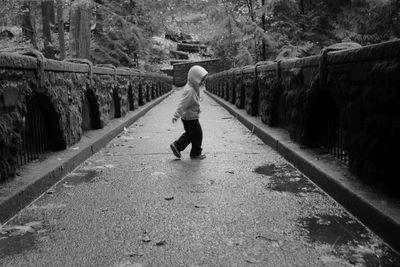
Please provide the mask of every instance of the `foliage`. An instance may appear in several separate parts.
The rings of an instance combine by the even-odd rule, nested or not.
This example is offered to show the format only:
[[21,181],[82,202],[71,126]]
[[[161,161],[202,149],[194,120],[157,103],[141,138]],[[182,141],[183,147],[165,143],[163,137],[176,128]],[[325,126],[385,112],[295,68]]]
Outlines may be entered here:
[[337,34],[343,38],[347,38],[365,45],[368,44],[381,42],[383,40],[391,39],[400,36],[400,28],[399,24],[400,20],[400,2],[395,0],[387,1],[367,1],[358,3],[358,5],[350,9],[344,9],[338,18],[337,28],[338,28]]
[[[324,47],[343,41],[351,41],[366,45],[400,37],[400,1],[396,0],[339,0],[335,1],[327,0],[265,0],[265,6],[260,6],[259,1],[243,0],[230,1],[220,0],[220,9],[213,12],[210,16],[220,25],[221,29],[213,39],[213,49],[222,57],[232,62],[236,61],[240,64],[247,62],[244,58],[238,61],[242,57],[248,57],[249,53],[256,61],[260,60],[261,42],[264,41],[267,45],[267,55],[271,61],[277,58],[302,57],[318,53]],[[226,13],[234,18],[239,32],[231,36],[229,30],[224,29],[228,24],[223,20],[217,18],[226,18]],[[239,44],[232,47],[230,42],[221,40],[235,40]],[[264,32],[261,17],[265,14],[265,30]]]
[[216,56],[224,59],[233,65],[237,65],[250,64],[250,62],[257,61],[261,58],[261,54],[260,45],[264,42],[266,45],[268,53],[275,53],[276,45],[273,35],[271,35],[269,31],[264,31],[259,25],[259,21],[257,21],[255,16],[257,8],[261,8],[255,4],[259,1],[222,1],[221,9],[211,13],[214,23],[220,24],[220,30],[216,32],[211,43],[212,47],[215,52]]
[[0,7],[0,26],[6,26],[10,24],[11,23],[15,23],[18,17],[21,12],[25,12],[21,10],[22,2],[23,1],[7,0],[2,0]]
[[242,39],[243,37],[243,33],[238,26],[232,15],[227,15],[225,19],[221,22],[221,31],[217,32],[211,44],[214,50],[214,56],[221,58],[228,60],[232,64],[241,46]]
[[[152,36],[160,36],[168,30],[180,33],[188,33],[197,40],[210,42],[215,57],[224,58],[233,65],[241,65],[263,60],[263,44],[265,44],[266,60],[275,60],[277,56],[281,58],[302,57],[318,53],[325,46],[344,41],[352,41],[365,45],[384,41],[400,37],[400,1],[394,0],[265,0],[263,7],[260,0],[124,0],[58,0],[64,2],[64,20],[68,21],[69,8],[73,5],[84,4],[93,15],[91,56],[95,63],[112,63],[116,65],[134,66],[133,60],[137,55],[147,66],[159,63],[167,57],[165,51],[153,48]],[[21,6],[25,1],[3,0],[0,10],[0,24],[7,27],[21,25],[20,19],[24,11]],[[34,1],[30,1],[33,22],[37,36],[37,47],[43,50],[40,4]],[[30,46],[21,34],[11,40],[0,40],[0,45],[3,51]],[[57,32],[54,27],[52,37],[54,48],[58,51]],[[68,53],[69,33],[65,32]]]

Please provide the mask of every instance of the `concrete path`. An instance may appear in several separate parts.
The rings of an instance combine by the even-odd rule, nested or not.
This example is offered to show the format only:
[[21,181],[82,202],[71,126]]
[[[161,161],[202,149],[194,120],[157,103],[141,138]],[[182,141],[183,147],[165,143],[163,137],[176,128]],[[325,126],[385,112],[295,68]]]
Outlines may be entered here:
[[189,159],[189,150],[184,152],[182,160],[176,160],[169,149],[169,144],[183,132],[182,124],[172,125],[171,119],[180,95],[177,91],[139,120],[105,148],[86,161],[45,194],[22,211],[0,229],[0,266],[7,266],[358,266],[400,266],[400,257],[377,237],[269,147],[265,145],[227,112],[203,93],[201,121],[204,133],[203,149],[208,158],[202,161]]

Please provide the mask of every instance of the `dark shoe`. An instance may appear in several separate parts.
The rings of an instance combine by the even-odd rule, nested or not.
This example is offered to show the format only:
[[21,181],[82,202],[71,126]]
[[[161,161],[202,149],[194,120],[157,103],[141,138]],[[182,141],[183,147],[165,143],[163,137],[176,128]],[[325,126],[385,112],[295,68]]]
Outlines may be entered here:
[[201,160],[206,158],[206,155],[205,154],[201,154],[197,156],[190,156],[192,160],[193,159],[197,159]]
[[181,158],[181,154],[177,148],[176,147],[174,143],[173,142],[170,146],[171,149],[173,153],[176,157]]

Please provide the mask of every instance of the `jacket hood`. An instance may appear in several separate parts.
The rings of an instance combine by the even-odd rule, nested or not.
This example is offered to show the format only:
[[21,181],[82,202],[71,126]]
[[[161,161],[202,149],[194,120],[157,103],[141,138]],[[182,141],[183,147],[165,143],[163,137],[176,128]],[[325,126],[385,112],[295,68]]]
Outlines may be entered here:
[[208,73],[203,67],[196,65],[191,67],[188,73],[187,79],[189,84],[191,85],[197,90],[201,81]]

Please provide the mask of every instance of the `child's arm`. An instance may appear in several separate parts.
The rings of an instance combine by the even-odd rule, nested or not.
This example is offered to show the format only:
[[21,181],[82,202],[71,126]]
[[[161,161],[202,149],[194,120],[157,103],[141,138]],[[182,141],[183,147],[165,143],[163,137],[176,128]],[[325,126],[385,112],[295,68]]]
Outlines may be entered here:
[[195,96],[196,98],[196,92],[193,90],[189,90],[183,94],[179,104],[174,114],[173,118],[173,122],[174,122],[181,117],[182,117],[183,113],[194,103],[196,102]]

